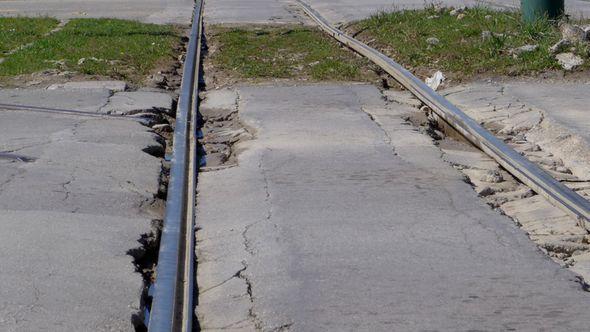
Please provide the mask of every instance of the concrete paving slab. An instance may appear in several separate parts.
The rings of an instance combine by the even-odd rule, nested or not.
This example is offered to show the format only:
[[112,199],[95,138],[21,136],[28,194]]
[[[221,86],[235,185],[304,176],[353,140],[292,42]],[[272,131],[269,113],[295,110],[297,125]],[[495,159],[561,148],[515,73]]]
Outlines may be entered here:
[[0,2],[0,16],[44,16],[55,17],[59,19],[82,18],[113,18],[137,20],[148,23],[165,24],[171,23],[187,25],[191,23],[194,2],[190,0],[129,0],[123,1],[107,0],[103,1],[91,0],[5,0]]
[[523,102],[532,107],[540,109],[546,114],[564,126],[568,128],[574,133],[583,137],[590,142],[590,111],[587,97],[590,93],[590,83],[564,83],[552,82],[548,83],[530,82],[513,82],[509,83],[500,84],[506,93],[513,95]]
[[131,257],[125,253],[134,247],[138,247],[137,239],[149,226],[149,221],[144,218],[127,218],[65,212],[33,211],[20,211],[0,209],[0,224],[2,228],[0,235],[0,248],[2,252],[0,276],[0,330],[8,332],[41,331],[134,331],[131,321],[131,314],[138,311],[142,280],[135,271]]
[[[382,11],[390,11],[420,9],[435,3],[444,6],[451,6],[455,7],[464,6],[484,6],[501,9],[513,9],[518,10],[520,7],[520,0],[450,0],[434,1],[408,0],[386,1],[388,0],[365,0],[361,2],[353,0],[327,1],[328,0],[306,0],[325,17],[333,23],[348,22],[362,19]],[[582,0],[565,0],[566,10],[570,15],[583,17],[587,17],[590,12],[590,3]]]
[[49,110],[72,110],[84,112],[97,112],[102,106],[106,105],[111,94],[107,89],[92,90],[88,89],[77,91],[75,94],[70,91],[61,90],[31,89],[2,89],[0,92],[0,104],[5,108],[12,105],[16,106],[25,107],[30,106],[43,108]]
[[55,90],[60,89],[72,91],[78,90],[89,89],[104,89],[108,90],[112,92],[121,92],[127,90],[127,83],[123,81],[82,81],[78,82],[68,82],[61,84],[52,84],[46,89],[51,90]]
[[[109,90],[32,90],[27,94],[20,90],[0,91],[0,95],[7,96],[10,102],[48,106],[42,110],[12,110],[5,106],[0,106],[0,228],[0,249],[3,253],[0,259],[0,331],[135,331],[131,318],[138,313],[143,277],[135,269],[130,251],[141,246],[138,240],[152,231],[152,219],[162,218],[159,214],[148,209],[159,189],[161,160],[143,151],[161,145],[161,139],[148,128],[131,119],[91,116],[108,101]],[[65,114],[53,108],[83,110],[90,113]]]
[[234,0],[211,0],[205,2],[205,21],[209,24],[233,24],[237,23],[260,24],[272,23],[274,24],[297,23],[301,20],[294,13],[290,12],[294,7],[294,2],[290,0],[252,0],[248,1]]
[[173,101],[171,96],[167,93],[155,92],[136,91],[134,92],[119,92],[110,97],[108,104],[107,104],[99,110],[100,113],[122,115],[130,115],[145,112],[162,112],[169,113],[172,111]]
[[[590,113],[587,106],[586,97],[590,91],[590,85],[582,83],[515,81],[505,82],[477,82],[459,86],[443,91],[450,101],[454,103],[475,119],[498,129],[501,134],[518,134],[534,145],[540,146],[544,151],[559,159],[574,172],[575,176],[581,179],[590,180]],[[555,175],[564,179],[572,176],[563,173]]]
[[[216,24],[255,24],[267,23],[276,24],[305,22],[311,24],[299,10],[294,0],[259,0],[251,1],[229,0],[210,0],[205,2],[205,17],[207,23]],[[329,1],[325,0],[306,0],[310,4],[332,23],[343,23],[362,19],[382,11],[390,11],[423,8],[433,2],[420,0],[366,0],[362,1],[350,0]],[[444,6],[486,6],[503,9],[518,9],[520,5],[520,0],[444,0],[434,2]],[[579,0],[566,0],[566,10],[570,15],[588,17],[590,13],[590,2]]]
[[256,130],[256,139],[241,143],[237,167],[201,174],[199,181],[198,277],[201,293],[197,312],[203,330],[240,328],[244,323],[262,330],[369,330],[373,331],[474,330],[583,330],[590,321],[585,309],[590,299],[577,282],[574,274],[560,267],[545,257],[512,221],[486,206],[458,172],[440,158],[440,151],[433,143],[402,120],[408,106],[397,104],[386,105],[376,87],[363,85],[315,85],[271,87],[238,87],[240,119]]
[[215,90],[214,92],[206,94],[206,98],[200,104],[201,108],[213,110],[226,109],[232,110],[237,106],[236,101],[238,98],[236,91],[231,89],[222,89],[220,90]]

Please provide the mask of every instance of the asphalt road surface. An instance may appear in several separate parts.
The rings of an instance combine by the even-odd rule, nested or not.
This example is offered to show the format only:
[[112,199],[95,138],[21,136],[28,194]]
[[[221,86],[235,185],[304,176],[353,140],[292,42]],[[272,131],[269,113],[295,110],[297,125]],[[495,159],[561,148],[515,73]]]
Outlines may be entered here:
[[[0,5],[0,16],[34,16],[45,15],[62,19],[81,17],[109,17],[138,20],[153,23],[167,23],[190,24],[193,0],[131,0],[121,1],[107,0],[103,1],[93,0],[1,0]],[[205,0],[207,19],[210,23],[292,23],[300,20],[292,13],[296,3],[292,0]],[[363,18],[382,10],[395,10],[420,8],[429,3],[422,0],[366,0],[362,1],[352,0],[340,0],[336,1],[320,0],[308,0],[308,2],[321,12],[325,17],[334,22],[344,22]],[[519,8],[520,0],[444,0],[439,2],[451,6],[470,5],[486,5],[504,8]],[[578,0],[566,0],[566,9],[569,14],[576,16],[590,17],[590,2]]]
[[[576,275],[550,260],[511,220],[488,207],[476,194],[460,173],[441,159],[441,152],[430,140],[401,119],[416,109],[395,102],[388,104],[373,85],[293,85],[237,86],[229,92],[209,91],[202,107],[213,109],[237,106],[240,117],[256,138],[238,144],[238,166],[200,174],[199,186],[197,247],[199,302],[196,312],[203,330],[278,330],[304,331],[327,330],[414,331],[493,331],[501,330],[532,331],[561,331],[584,330],[590,321],[585,309],[590,303],[590,298],[579,283]],[[292,1],[229,1],[211,0],[206,2],[206,23],[301,23],[300,13]],[[392,1],[332,1],[310,0],[311,4],[333,22],[354,20],[391,7]],[[566,1],[570,12],[583,12],[588,3]],[[424,1],[396,1],[396,8],[424,6]],[[511,7],[516,1],[494,1],[494,6]],[[446,2],[455,5],[466,2]]]
[[[205,4],[206,12],[206,22],[211,23],[295,23],[302,20],[294,13],[298,10],[295,0],[254,0],[250,1],[234,0],[206,0]],[[333,23],[339,23],[357,20],[367,17],[380,11],[387,11],[422,8],[433,2],[420,0],[365,0],[361,1],[353,0],[340,0],[336,1],[320,0],[307,0],[307,2]],[[443,0],[434,2],[449,6],[472,6],[481,5],[504,9],[512,9],[519,8],[520,0]],[[590,3],[586,1],[574,0],[566,0],[566,11],[572,16],[590,17]]]
[[[158,212],[150,213],[148,208],[158,190],[161,160],[143,151],[162,146],[155,133],[134,119],[94,117],[101,108],[108,104],[111,92],[101,89],[71,91],[23,90],[0,90],[0,101],[28,107],[0,106],[0,239],[0,331],[12,332],[31,331],[134,331],[132,317],[140,312],[140,301],[144,278],[136,270],[131,253],[142,246],[140,239],[152,231],[152,220],[161,218]],[[74,111],[65,114],[62,110]]]
[[128,0],[122,1],[108,0],[2,0],[0,3],[0,16],[48,16],[63,19],[93,17],[91,18],[104,17],[137,20],[144,22],[162,24],[167,23],[190,24],[192,16],[193,0]]
[[542,253],[511,220],[486,206],[455,169],[440,159],[440,152],[427,136],[420,134],[401,119],[413,109],[394,103],[386,105],[376,87],[364,85],[291,86],[239,87],[235,89],[241,118],[256,134],[256,138],[240,144],[239,166],[223,170],[201,173],[199,183],[198,279],[200,294],[198,312],[202,329],[317,331],[321,330],[408,331],[533,330],[568,331],[585,329],[590,321],[586,308],[590,300],[573,273],[561,268]]

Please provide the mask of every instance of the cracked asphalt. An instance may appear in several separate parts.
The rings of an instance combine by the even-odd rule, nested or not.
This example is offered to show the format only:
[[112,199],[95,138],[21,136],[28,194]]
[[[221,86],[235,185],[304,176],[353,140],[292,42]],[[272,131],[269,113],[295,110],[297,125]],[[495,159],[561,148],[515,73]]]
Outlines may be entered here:
[[161,218],[159,210],[150,208],[158,191],[162,160],[143,151],[163,148],[160,138],[149,128],[130,118],[100,117],[99,112],[106,105],[113,105],[110,91],[102,89],[88,89],[79,91],[45,90],[0,90],[0,99],[5,103],[22,106],[0,106],[0,249],[0,330],[9,332],[32,331],[135,331],[131,318],[140,311],[140,300],[143,287],[143,276],[137,272],[130,252],[142,246],[139,239],[152,231],[152,220]]
[[[466,181],[466,177],[444,160],[440,148],[403,119],[418,111],[394,93],[384,97],[376,87],[356,84],[271,84],[258,86],[243,85],[206,92],[203,105],[207,114],[236,112],[253,137],[236,145],[237,165],[202,172],[199,179],[197,248],[199,301],[196,313],[202,330],[265,331],[573,331],[586,329],[590,319],[585,311],[590,299],[579,276],[555,263],[537,247],[511,219],[490,208]],[[254,1],[210,0],[205,3],[206,24],[269,24],[298,23],[311,24],[290,0],[258,0]],[[393,9],[391,1],[307,1],[334,24],[359,19],[380,10],[423,7],[424,0],[397,1]],[[589,13],[588,2],[565,0],[569,13]],[[518,0],[494,0],[485,2],[498,7],[518,7]],[[470,1],[442,1],[447,5],[475,4]]]
[[128,0],[124,1],[104,0],[99,1],[95,0],[2,0],[0,4],[0,16],[44,16],[55,17],[59,19],[82,18],[115,18],[136,20],[148,23],[165,24],[171,23],[189,25],[191,21],[194,1],[188,0]]
[[[441,159],[441,152],[428,137],[418,132],[401,118],[417,109],[394,102],[387,103],[375,86],[354,84],[296,86],[236,86],[240,120],[255,131],[255,138],[239,143],[238,166],[200,174],[199,182],[197,247],[199,302],[196,312],[203,330],[283,331],[350,330],[390,331],[544,330],[557,331],[584,330],[590,321],[585,309],[590,300],[574,273],[562,268],[543,254],[511,220],[488,207],[477,195],[459,172]],[[208,91],[210,97],[232,95],[222,91]],[[231,100],[219,104],[232,105]]]
[[[297,23],[301,22],[314,25],[305,16],[300,14],[296,1],[292,0],[252,0],[248,1],[236,0],[206,0],[205,5],[206,22],[213,24],[274,24]],[[365,0],[361,1],[351,0],[328,1],[324,0],[305,0],[332,23],[343,23],[361,19],[381,11],[386,11],[421,8],[433,2],[421,0]],[[441,0],[434,3],[450,6],[473,6],[482,5],[500,8],[520,8],[520,0]],[[565,0],[566,11],[571,15],[584,18],[590,16],[590,2],[582,0]]]

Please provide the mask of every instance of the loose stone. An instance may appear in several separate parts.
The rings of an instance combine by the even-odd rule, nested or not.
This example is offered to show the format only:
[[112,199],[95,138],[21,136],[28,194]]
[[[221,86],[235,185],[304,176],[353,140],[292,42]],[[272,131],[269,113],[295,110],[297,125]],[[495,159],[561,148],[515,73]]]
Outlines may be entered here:
[[562,52],[568,48],[571,47],[571,43],[569,40],[565,39],[562,39],[549,48],[549,52],[553,54],[556,54]]
[[497,171],[493,170],[488,170],[485,174],[481,176],[480,180],[484,182],[493,183],[499,183],[504,181],[504,179],[502,175]]
[[438,38],[434,37],[431,37],[426,40],[426,42],[430,45],[437,45],[441,42],[440,41]]
[[466,7],[462,6],[464,7],[459,7],[452,10],[448,13],[452,16],[456,16],[462,13],[466,10]]
[[567,23],[561,23],[559,27],[562,34],[563,39],[565,39],[574,42],[581,42],[585,40],[586,35],[585,31],[581,28],[577,26]]
[[518,56],[524,53],[532,52],[538,49],[538,45],[535,44],[535,45],[528,44],[514,49],[513,49],[511,53],[514,55],[512,56]]
[[584,62],[582,58],[570,52],[566,52],[568,53],[561,53],[556,55],[556,58],[563,69],[568,70],[572,70],[577,67],[583,64]]

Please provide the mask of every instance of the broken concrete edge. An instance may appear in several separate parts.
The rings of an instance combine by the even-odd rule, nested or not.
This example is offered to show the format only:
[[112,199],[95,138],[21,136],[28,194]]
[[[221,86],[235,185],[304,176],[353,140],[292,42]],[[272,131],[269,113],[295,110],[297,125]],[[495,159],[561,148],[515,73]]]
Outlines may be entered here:
[[[481,113],[487,111],[459,102],[460,107],[470,116],[493,132],[498,132],[504,138],[515,139],[518,135],[521,143],[533,145],[537,151],[542,151],[562,160],[565,167],[571,171],[571,177],[566,173],[549,169],[537,160],[531,160],[547,170],[552,175],[562,181],[590,181],[590,142],[557,121],[546,111],[535,106],[529,106],[519,101],[522,110],[515,114],[508,116],[514,124],[506,124],[500,115],[495,118],[489,118],[477,117]],[[445,90],[445,96],[449,96],[468,91],[476,91],[465,85],[460,85],[453,88]],[[532,114],[537,113],[534,118],[524,119],[525,113]],[[531,159],[533,152],[524,151],[525,155]],[[503,95],[503,91],[497,92]]]
[[532,142],[540,146],[542,150],[550,152],[555,156],[563,160],[565,166],[571,170],[572,174],[581,180],[586,181],[590,181],[590,142],[586,141],[583,137],[573,132],[553,119],[544,110],[539,110],[543,116],[541,122],[525,133],[525,137]]
[[201,172],[215,171],[238,166],[238,160],[237,156],[241,150],[240,143],[256,138],[256,130],[251,126],[241,121],[238,113],[241,97],[237,89],[223,88],[200,92],[200,97],[202,101],[199,109],[201,118],[199,123],[202,136],[199,140]]
[[165,92],[139,91],[135,91],[131,92],[116,92],[110,96],[107,103],[98,110],[98,113],[121,115],[133,115],[139,113],[149,112],[160,113],[165,113],[171,116],[174,109],[174,101],[171,95]]
[[[158,187],[157,191],[150,200],[141,206],[140,208],[152,215],[151,230],[140,235],[137,241],[139,245],[128,250],[127,254],[133,258],[133,264],[135,268],[135,272],[141,275],[142,279],[142,284],[138,294],[138,305],[137,310],[131,315],[131,322],[137,332],[147,330],[148,309],[151,304],[151,294],[150,289],[156,278],[156,268],[164,217],[163,212],[165,208],[169,177],[170,164],[165,160],[166,152],[172,145],[172,134],[173,130],[169,123],[172,119],[168,119],[161,117],[153,117],[154,113],[135,114],[140,117],[140,123],[150,128],[154,135],[154,144],[143,149],[144,153],[151,155],[159,159],[161,166],[158,181]],[[152,116],[152,120],[149,124],[142,120],[147,116]]]
[[[447,153],[436,141],[448,136],[457,137],[457,135],[445,135],[442,128],[431,128],[420,132],[430,137],[441,152],[441,158],[450,165],[466,176],[466,181],[486,204],[491,208],[508,217],[535,243],[541,252],[564,268],[569,269],[579,276],[578,281],[584,290],[590,291],[590,244],[590,236],[585,227],[568,215],[564,214],[561,210],[551,204],[543,197],[534,193],[530,188],[520,182],[487,155],[464,140],[460,142],[478,151],[481,156],[489,162],[495,165],[493,170],[467,165],[450,160],[445,157]],[[557,223],[561,220],[571,221],[569,227],[580,227],[574,234],[557,234],[537,235],[527,229],[519,216],[518,209],[512,207],[516,203],[531,204],[527,199],[533,199],[543,203],[545,209],[550,209],[559,214],[561,219],[550,220]],[[383,90],[384,99],[388,101],[407,105],[419,112],[425,112],[424,108],[418,110],[420,101],[408,92]],[[438,125],[441,120],[436,118],[436,121],[429,121],[428,125]],[[497,186],[504,187],[508,185],[513,188],[492,188]],[[585,265],[577,266],[578,261],[586,263]],[[502,178],[502,181],[492,181],[497,178]],[[552,121],[549,125],[557,125]],[[492,176],[488,176],[489,172],[493,172]],[[495,197],[498,201],[490,200]],[[548,236],[555,236],[550,240]],[[562,136],[554,136],[558,139]],[[416,126],[415,122],[410,124]]]
[[[133,258],[133,263],[136,273],[141,274],[142,284],[138,292],[137,307],[135,311],[131,316],[131,322],[137,332],[147,330],[148,309],[151,303],[151,285],[155,282],[157,261],[164,218],[163,212],[165,208],[169,176],[169,163],[165,160],[166,152],[172,145],[172,134],[173,130],[169,123],[174,119],[157,116],[153,113],[139,113],[131,116],[137,116],[140,124],[149,127],[154,136],[153,144],[143,148],[143,152],[159,159],[161,164],[157,191],[150,199],[140,206],[140,209],[152,216],[151,229],[147,232],[140,234],[137,240],[139,246],[128,249],[127,254]],[[151,118],[149,122],[143,121],[147,118]]]
[[150,291],[150,285],[155,281],[157,259],[161,234],[163,223],[163,219],[152,219],[151,230],[145,233],[141,234],[137,241],[139,244],[137,247],[129,249],[127,254],[133,258],[133,264],[135,268],[135,272],[141,275],[143,282],[138,292],[138,297],[136,311],[131,317],[131,322],[135,329],[139,331],[146,329],[146,310],[149,305]]

